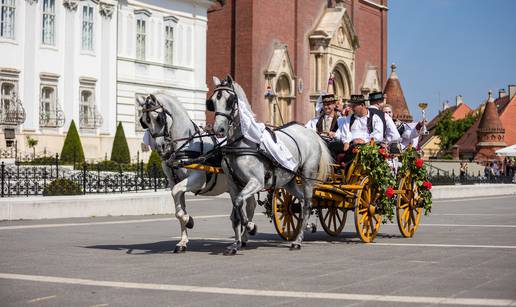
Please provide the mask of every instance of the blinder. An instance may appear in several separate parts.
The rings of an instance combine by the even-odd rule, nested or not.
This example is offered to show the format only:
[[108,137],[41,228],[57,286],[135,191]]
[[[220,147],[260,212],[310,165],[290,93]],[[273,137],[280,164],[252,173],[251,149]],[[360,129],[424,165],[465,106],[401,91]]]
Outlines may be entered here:
[[206,110],[210,112],[215,112],[215,109],[213,100],[211,98],[206,100]]
[[[148,129],[148,125],[144,122],[142,117],[140,117],[140,125],[141,125],[143,129]],[[148,118],[148,115],[147,116]]]

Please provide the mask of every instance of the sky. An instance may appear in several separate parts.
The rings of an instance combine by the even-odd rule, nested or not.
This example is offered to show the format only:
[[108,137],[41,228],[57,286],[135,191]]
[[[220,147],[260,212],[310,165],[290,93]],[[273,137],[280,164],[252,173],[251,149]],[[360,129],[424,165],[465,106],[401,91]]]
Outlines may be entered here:
[[465,103],[472,107],[476,107],[487,99],[489,89],[493,90],[493,97],[497,98],[499,89],[504,88],[507,93],[509,84],[516,84],[516,0],[388,0],[388,76],[390,72],[390,63],[396,63],[397,67],[396,71],[400,80],[405,97],[412,115],[417,120],[421,118],[421,112],[417,106],[419,102],[428,102],[427,118],[432,119],[442,107],[442,102],[447,100],[454,106],[456,95],[462,95]]

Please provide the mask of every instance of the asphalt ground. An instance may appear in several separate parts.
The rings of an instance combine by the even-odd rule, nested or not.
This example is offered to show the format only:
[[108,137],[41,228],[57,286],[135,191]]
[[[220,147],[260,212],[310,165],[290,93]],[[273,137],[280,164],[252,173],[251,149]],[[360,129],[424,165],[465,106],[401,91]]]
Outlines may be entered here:
[[172,254],[179,235],[178,223],[173,216],[143,216],[0,222],[0,306],[291,306],[381,306],[472,305],[497,306],[516,305],[516,197],[501,197],[443,200],[434,202],[432,215],[424,216],[414,239],[402,238],[396,224],[383,224],[375,244],[364,244],[356,237],[351,212],[343,233],[337,238],[325,234],[320,226],[317,233],[308,233],[301,251],[289,251],[289,244],[278,238],[272,225],[262,213],[263,209],[258,207],[255,218],[260,230],[246,248],[233,257],[221,254],[233,235],[228,216],[231,206],[228,199],[199,197],[188,203],[189,212],[195,219],[195,228],[189,231],[190,243],[185,254]]

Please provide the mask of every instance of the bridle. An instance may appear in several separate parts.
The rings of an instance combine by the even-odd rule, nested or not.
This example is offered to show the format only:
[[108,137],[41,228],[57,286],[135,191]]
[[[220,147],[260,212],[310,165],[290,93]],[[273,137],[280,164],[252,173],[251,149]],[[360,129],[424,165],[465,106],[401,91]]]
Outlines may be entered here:
[[[168,116],[172,117],[170,113],[165,109],[161,103],[159,103],[154,95],[150,94],[146,99],[144,108],[142,108],[142,113],[144,113],[146,117],[146,121],[150,123],[150,112],[154,112],[158,113],[157,120],[158,124],[164,126],[163,133],[161,134],[153,132],[150,132],[153,138],[162,137],[169,138],[169,133],[167,117]],[[149,128],[147,124],[142,120],[143,115],[140,119],[141,126],[145,129]],[[162,109],[162,111],[158,112],[157,109]],[[151,102],[154,102],[154,105],[151,105]]]
[[[232,126],[235,119],[236,114],[238,110],[238,97],[233,87],[234,86],[229,87],[224,85],[220,85],[215,88],[211,97],[206,102],[206,109],[211,112],[215,112],[215,117],[220,116],[225,117],[228,121],[228,126]],[[214,103],[212,99],[213,95],[217,94],[217,101],[222,97],[222,91],[227,91],[230,95],[226,102],[226,108],[230,108],[231,112],[228,114],[220,112],[215,111],[215,107]]]

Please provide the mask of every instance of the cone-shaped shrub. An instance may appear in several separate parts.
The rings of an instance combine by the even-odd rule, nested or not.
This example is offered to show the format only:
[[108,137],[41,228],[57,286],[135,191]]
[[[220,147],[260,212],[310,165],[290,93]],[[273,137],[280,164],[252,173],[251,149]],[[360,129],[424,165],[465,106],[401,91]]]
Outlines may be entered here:
[[111,155],[111,159],[109,160],[119,163],[126,164],[130,163],[130,154],[129,149],[123,128],[121,122],[119,122],[116,132],[114,140]]
[[146,171],[152,178],[153,174],[153,166],[155,163],[156,167],[156,176],[159,177],[163,177],[164,175],[161,164],[161,160],[158,154],[155,150],[152,150],[150,157],[146,166]]
[[80,138],[75,125],[74,120],[72,120],[65,139],[61,153],[60,158],[63,163],[73,163],[75,158],[75,162],[84,162],[85,158]]

